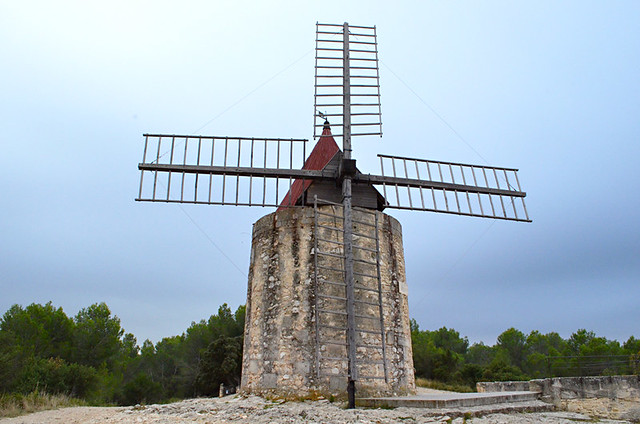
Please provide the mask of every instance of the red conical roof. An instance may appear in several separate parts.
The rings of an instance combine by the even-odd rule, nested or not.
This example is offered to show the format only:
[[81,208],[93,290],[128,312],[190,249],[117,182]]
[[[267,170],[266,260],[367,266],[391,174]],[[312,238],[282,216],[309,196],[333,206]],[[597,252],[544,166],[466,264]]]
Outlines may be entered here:
[[[323,131],[318,141],[306,161],[302,169],[315,170],[322,170],[340,150],[331,133],[329,122],[325,121]],[[297,201],[304,192],[311,184],[313,180],[304,180],[296,179],[292,185],[289,191],[284,198],[278,211],[288,206],[295,205]]]

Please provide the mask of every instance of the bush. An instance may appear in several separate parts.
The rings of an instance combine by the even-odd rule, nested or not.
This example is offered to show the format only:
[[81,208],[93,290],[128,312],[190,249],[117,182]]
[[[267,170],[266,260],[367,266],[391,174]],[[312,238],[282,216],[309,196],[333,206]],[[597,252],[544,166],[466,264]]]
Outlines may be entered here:
[[496,358],[484,371],[482,375],[482,381],[519,381],[528,380],[528,376],[525,376],[519,368],[509,364],[500,358]]
[[137,375],[133,380],[124,385],[122,395],[118,402],[122,405],[129,405],[155,403],[163,399],[162,387],[159,383],[155,382],[147,375],[142,373]]
[[89,391],[93,389],[97,381],[96,370],[92,368],[76,364],[69,364],[60,358],[40,359],[31,358],[22,369],[17,379],[15,386],[13,390],[19,393],[25,394],[33,392],[41,391],[52,394],[63,394],[75,397],[84,397]]
[[467,385],[475,391],[476,389],[476,383],[482,379],[484,369],[482,366],[475,364],[464,364],[459,372],[456,376],[456,380],[461,382],[466,385]]

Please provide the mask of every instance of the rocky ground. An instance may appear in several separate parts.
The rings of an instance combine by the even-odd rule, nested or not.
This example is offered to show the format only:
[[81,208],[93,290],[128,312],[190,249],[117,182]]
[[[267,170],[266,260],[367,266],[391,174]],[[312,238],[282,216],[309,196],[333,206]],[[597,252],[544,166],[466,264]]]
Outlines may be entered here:
[[81,423],[129,424],[140,423],[162,424],[167,423],[249,423],[253,424],[280,423],[460,423],[487,424],[491,423],[520,424],[530,423],[571,424],[578,422],[624,423],[632,421],[595,420],[585,415],[569,412],[549,412],[502,414],[491,414],[479,416],[470,416],[478,412],[468,410],[437,410],[408,408],[384,409],[364,409],[346,410],[341,403],[332,403],[327,400],[296,402],[272,401],[255,396],[241,396],[235,395],[222,398],[202,398],[186,400],[170,404],[127,407],[77,407],[41,412],[19,417],[0,420],[0,424]]

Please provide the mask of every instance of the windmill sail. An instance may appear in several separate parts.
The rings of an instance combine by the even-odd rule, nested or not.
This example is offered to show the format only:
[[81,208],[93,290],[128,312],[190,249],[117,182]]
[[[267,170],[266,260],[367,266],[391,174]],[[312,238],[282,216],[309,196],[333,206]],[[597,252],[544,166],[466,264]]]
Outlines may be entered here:
[[387,202],[386,207],[398,209],[419,210],[517,221],[530,222],[524,199],[526,193],[521,190],[517,173],[518,169],[435,161],[386,155],[380,155],[381,176],[361,176],[381,190]]
[[[285,207],[312,205],[313,194],[321,193],[325,196],[340,176],[338,167],[327,161],[317,163],[314,153],[306,157],[306,139],[282,139],[145,134],[145,146],[143,160],[138,166],[141,171],[138,201],[246,206]],[[355,193],[355,202],[378,204],[379,211],[385,208],[427,211],[517,221],[530,222],[524,199],[526,193],[521,191],[517,169],[436,161],[379,154],[381,170],[380,175],[357,173],[352,177],[355,187],[373,187],[371,192],[361,188]],[[340,157],[341,152],[334,142],[330,151],[324,155]],[[332,140],[330,130],[326,127],[323,141]],[[314,150],[324,145],[320,141]]]
[[334,137],[342,137],[345,110],[350,111],[350,120],[351,136],[382,135],[379,73],[376,28],[363,26],[347,26],[349,32],[345,36],[345,25],[327,24],[317,23],[316,38],[314,114],[315,118],[314,131],[314,140],[322,133],[325,119],[329,120],[334,130]]
[[307,139],[286,139],[171,135],[145,134],[145,147],[142,161],[138,166],[141,171],[139,192],[136,200],[158,202],[258,206],[279,206],[296,179],[306,180],[323,177],[322,171],[302,170],[305,160]]

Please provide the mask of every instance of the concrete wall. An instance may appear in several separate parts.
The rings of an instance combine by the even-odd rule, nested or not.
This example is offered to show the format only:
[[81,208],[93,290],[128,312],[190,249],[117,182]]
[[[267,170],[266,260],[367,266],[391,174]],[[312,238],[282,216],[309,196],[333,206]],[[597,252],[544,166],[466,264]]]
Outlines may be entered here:
[[[337,361],[329,368],[316,360],[317,351],[321,351],[329,356],[343,356],[344,352],[326,344],[317,345],[315,322],[316,312],[316,288],[314,282],[314,208],[291,208],[267,215],[254,224],[248,288],[241,390],[246,393],[271,393],[279,396],[342,395],[346,389],[346,378],[339,376],[346,373],[346,363]],[[386,358],[389,379],[357,381],[358,396],[376,394],[390,395],[410,393],[415,390],[401,228],[396,220],[380,212],[373,212],[378,214],[381,261]],[[354,220],[367,221],[371,214],[360,214],[354,209]],[[366,342],[381,344],[380,335],[370,335]],[[338,225],[327,218],[323,218],[325,226]],[[335,214],[331,207],[326,206],[326,211]]]

